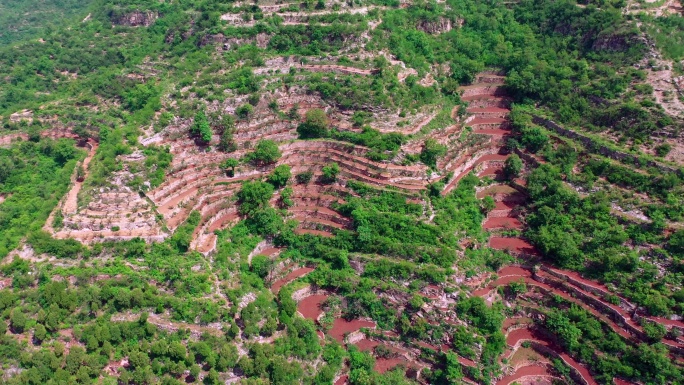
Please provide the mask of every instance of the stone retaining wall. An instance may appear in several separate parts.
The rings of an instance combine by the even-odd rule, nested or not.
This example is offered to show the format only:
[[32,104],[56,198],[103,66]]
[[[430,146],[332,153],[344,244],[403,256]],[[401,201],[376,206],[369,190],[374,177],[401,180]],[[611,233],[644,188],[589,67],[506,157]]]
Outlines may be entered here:
[[[639,157],[612,149],[595,142],[595,140],[587,136],[565,128],[550,120],[532,114],[532,118],[533,123],[544,127],[562,136],[579,141],[589,150],[618,161],[634,164],[641,164],[641,160]],[[676,168],[658,163],[654,161],[645,161],[645,165],[659,170],[664,172],[681,173]]]

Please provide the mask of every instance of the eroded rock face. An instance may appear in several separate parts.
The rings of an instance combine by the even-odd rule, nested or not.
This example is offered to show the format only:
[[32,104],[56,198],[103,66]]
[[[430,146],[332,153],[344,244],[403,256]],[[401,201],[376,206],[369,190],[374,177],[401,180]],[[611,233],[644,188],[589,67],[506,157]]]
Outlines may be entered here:
[[621,33],[617,34],[609,34],[598,36],[592,46],[592,50],[599,51],[624,52],[639,44],[643,44],[646,42],[637,35],[632,33]]
[[28,121],[29,123],[33,121],[33,112],[29,110],[24,110],[20,111],[10,115],[10,121],[13,122],[19,122],[23,120]]
[[440,18],[435,21],[421,21],[416,28],[430,34],[439,34],[447,32],[453,29],[454,26],[451,20],[446,18]]
[[118,15],[112,15],[112,23],[116,25],[125,26],[129,26],[133,27],[142,26],[149,27],[158,17],[157,13],[150,11],[135,11],[131,12]]

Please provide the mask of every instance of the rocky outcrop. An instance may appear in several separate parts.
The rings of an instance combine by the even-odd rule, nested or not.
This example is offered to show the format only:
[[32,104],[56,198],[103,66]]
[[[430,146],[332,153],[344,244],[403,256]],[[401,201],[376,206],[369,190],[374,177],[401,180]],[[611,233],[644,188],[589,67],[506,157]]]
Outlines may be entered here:
[[[417,26],[417,29],[421,30],[427,33],[435,35],[447,32],[453,29],[454,23],[449,19],[441,17],[436,20],[432,21],[424,20],[420,21]],[[459,25],[458,21],[456,24]]]
[[157,12],[147,11],[142,11],[136,10],[136,11],[121,13],[115,13],[110,16],[111,20],[114,25],[123,26],[135,27],[142,26],[147,27],[154,23],[158,16]]
[[14,123],[17,123],[21,121],[26,121],[30,123],[33,121],[33,112],[29,110],[24,110],[17,112],[10,115],[10,121]]
[[594,42],[592,46],[592,50],[597,51],[624,52],[639,44],[644,44],[644,40],[640,38],[637,34],[630,32],[626,32],[622,33],[615,33],[599,35]]

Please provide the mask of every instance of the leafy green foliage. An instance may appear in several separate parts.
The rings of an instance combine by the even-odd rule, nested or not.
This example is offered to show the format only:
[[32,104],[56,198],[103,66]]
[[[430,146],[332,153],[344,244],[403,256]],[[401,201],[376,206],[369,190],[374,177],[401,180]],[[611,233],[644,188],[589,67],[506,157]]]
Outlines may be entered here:
[[239,159],[233,158],[227,158],[223,163],[222,161],[221,167],[227,170],[230,175],[230,176],[234,176],[235,170],[235,169],[240,163]]
[[522,170],[523,166],[523,162],[517,154],[511,154],[506,160],[504,164],[504,173],[508,179],[513,179],[519,176]]
[[428,166],[435,167],[438,158],[442,156],[446,153],[446,146],[437,143],[434,139],[431,138],[426,140],[421,151],[420,156],[420,160]]
[[213,134],[206,115],[204,111],[200,110],[195,116],[194,122],[190,129],[191,135],[198,137],[200,141],[204,143],[208,143],[211,139]]
[[56,205],[59,198],[65,194],[70,180],[71,173],[75,166],[75,158],[83,153],[73,148],[73,142],[65,139],[54,141],[44,139],[37,143],[27,142],[14,145],[8,149],[0,149],[0,158],[7,167],[2,172],[2,183],[0,187],[0,191],[8,197],[1,205],[0,216],[0,255],[5,255],[17,246],[18,242],[30,232],[38,230]]
[[252,181],[248,182],[245,182],[237,195],[240,205],[240,212],[243,214],[253,214],[258,210],[267,206],[270,199],[274,191],[273,185],[264,182],[256,181]]
[[305,117],[305,121],[299,124],[297,128],[297,132],[302,139],[320,138],[328,136],[328,119],[324,111],[319,109],[311,109],[306,112]]
[[325,183],[334,183],[337,179],[337,177],[340,171],[340,166],[336,163],[332,163],[325,165],[322,169],[322,181]]
[[0,36],[0,45],[5,45],[37,36],[42,32],[63,25],[68,21],[76,20],[85,16],[85,11],[93,1],[69,0],[29,1],[19,0],[9,0],[0,5],[0,29],[4,32]]
[[271,140],[265,139],[259,141],[256,146],[253,152],[247,155],[247,159],[252,162],[258,164],[272,164],[276,162],[281,157],[281,153],[276,142]]
[[274,187],[279,188],[285,186],[288,182],[291,176],[291,169],[289,165],[283,164],[275,167],[268,179],[268,182],[272,184]]

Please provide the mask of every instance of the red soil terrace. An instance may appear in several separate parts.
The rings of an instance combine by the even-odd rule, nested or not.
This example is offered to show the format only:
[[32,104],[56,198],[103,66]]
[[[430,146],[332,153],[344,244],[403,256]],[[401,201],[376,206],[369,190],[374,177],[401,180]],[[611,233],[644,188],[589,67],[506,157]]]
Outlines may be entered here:
[[309,273],[315,269],[308,267],[304,267],[292,271],[283,278],[275,281],[271,286],[271,290],[274,294],[278,293],[281,287],[290,282]]
[[346,334],[360,330],[362,328],[375,328],[376,324],[371,321],[358,320],[358,319],[350,321],[341,318],[337,318],[334,322],[332,327],[329,331],[328,334],[340,343],[344,343],[344,339]]
[[305,298],[300,301],[297,307],[297,309],[304,318],[316,321],[323,312],[321,309],[321,305],[324,303],[328,296],[324,294],[317,294]]
[[487,218],[483,224],[483,228],[486,230],[499,229],[522,229],[523,227],[522,223],[517,218],[505,217],[496,217],[492,218]]
[[508,345],[513,348],[517,348],[522,341],[529,341],[545,347],[549,347],[552,350],[558,353],[559,358],[577,371],[585,382],[589,385],[598,385],[589,372],[585,367],[581,365],[561,349],[555,346],[550,341],[546,340],[544,335],[528,328],[524,328],[515,330],[509,333],[506,339]]
[[[529,365],[518,369],[512,374],[504,377],[496,382],[497,385],[506,385],[510,384],[514,382],[519,382],[526,377],[555,377],[550,372],[546,366],[533,365]],[[550,383],[550,381],[546,383]]]
[[495,237],[491,237],[489,241],[489,247],[499,250],[507,250],[515,254],[537,255],[538,253],[532,244],[526,241],[518,238]]
[[354,344],[356,346],[362,351],[371,351],[377,346],[381,343],[380,342],[373,340],[366,339],[362,339]]

